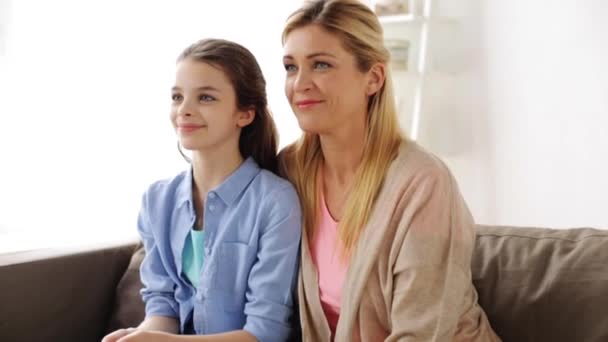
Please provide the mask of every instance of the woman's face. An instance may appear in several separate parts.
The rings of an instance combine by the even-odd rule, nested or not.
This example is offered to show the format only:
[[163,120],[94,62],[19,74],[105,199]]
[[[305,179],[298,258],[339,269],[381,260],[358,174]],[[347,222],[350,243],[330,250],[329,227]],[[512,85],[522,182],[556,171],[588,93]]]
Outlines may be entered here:
[[369,75],[359,70],[357,66],[355,57],[344,48],[340,39],[317,25],[309,25],[293,30],[286,38],[284,46],[284,63],[286,71],[285,93],[298,121],[300,128],[307,132],[321,134],[329,134],[352,124],[364,122],[367,111]]
[[237,108],[236,94],[230,81],[221,69],[207,63],[186,58],[177,64],[175,84],[171,91],[172,100],[170,118],[178,136],[179,141],[184,148],[190,150],[203,150],[222,147],[228,144],[238,144],[240,129],[251,122],[247,117],[252,113],[240,112]]

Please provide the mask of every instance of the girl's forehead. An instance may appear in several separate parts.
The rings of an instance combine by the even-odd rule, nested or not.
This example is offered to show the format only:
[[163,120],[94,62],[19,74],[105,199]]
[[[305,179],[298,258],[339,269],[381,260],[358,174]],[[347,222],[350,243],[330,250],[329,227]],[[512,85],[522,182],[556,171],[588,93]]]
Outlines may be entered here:
[[175,82],[177,87],[202,88],[202,87],[215,88],[219,91],[232,84],[231,83],[226,74],[219,68],[211,64],[205,62],[188,60],[183,61],[178,63],[176,71],[176,78]]

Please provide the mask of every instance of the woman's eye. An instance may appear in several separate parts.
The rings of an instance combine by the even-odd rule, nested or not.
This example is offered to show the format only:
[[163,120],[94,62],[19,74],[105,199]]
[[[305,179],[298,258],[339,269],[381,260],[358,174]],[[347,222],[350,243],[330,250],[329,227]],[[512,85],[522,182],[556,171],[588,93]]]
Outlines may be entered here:
[[211,96],[207,95],[200,95],[199,98],[200,101],[205,102],[210,102],[215,100],[216,99]]
[[328,63],[322,62],[315,62],[314,64],[314,68],[317,69],[327,69],[331,67]]
[[181,95],[177,94],[172,94],[171,97],[172,101],[181,101],[182,97]]
[[293,72],[297,70],[296,66],[292,64],[285,64],[284,66],[286,71],[289,72]]

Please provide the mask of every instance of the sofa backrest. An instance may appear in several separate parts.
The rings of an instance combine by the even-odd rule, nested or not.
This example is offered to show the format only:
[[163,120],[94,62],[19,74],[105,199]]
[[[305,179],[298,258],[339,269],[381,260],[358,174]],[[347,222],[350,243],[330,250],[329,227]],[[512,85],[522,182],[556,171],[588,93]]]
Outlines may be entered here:
[[105,333],[109,333],[118,329],[123,328],[136,327],[142,322],[145,316],[144,304],[140,295],[142,284],[140,280],[139,269],[145,255],[143,244],[139,242],[131,258],[130,262],[117,286],[112,311],[106,329]]
[[561,229],[479,226],[477,240],[472,263],[472,278],[479,295],[479,302],[487,314],[494,329],[503,340],[520,342],[531,341],[608,341],[608,230],[586,229]]
[[115,243],[25,251],[0,255],[0,341],[5,342],[32,341],[46,341],[77,342],[99,341],[103,335],[106,321],[110,313],[114,291],[116,284],[124,275],[124,271],[133,254],[134,242]]
[[[544,228],[533,228],[486,226],[479,225],[472,263],[472,278],[479,295],[479,301],[497,334],[506,342],[549,341],[553,342],[568,341],[608,341],[608,230],[586,229],[572,229],[560,230]],[[136,326],[144,317],[143,304],[139,295],[141,284],[139,280],[139,267],[145,251],[141,248],[133,256],[131,262],[117,288],[114,310],[108,326],[109,331],[122,327]]]

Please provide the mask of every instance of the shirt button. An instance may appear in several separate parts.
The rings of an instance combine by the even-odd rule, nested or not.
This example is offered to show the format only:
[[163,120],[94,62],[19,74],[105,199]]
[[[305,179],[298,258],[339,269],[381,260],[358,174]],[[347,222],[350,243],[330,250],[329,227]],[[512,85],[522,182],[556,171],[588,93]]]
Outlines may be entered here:
[[213,205],[209,205],[209,209],[212,213],[215,209],[215,206]]
[[215,199],[216,196],[214,192],[210,192],[209,194],[209,198],[211,199]]
[[196,295],[196,297],[199,301],[203,301],[204,300],[204,296],[202,292],[198,292]]

